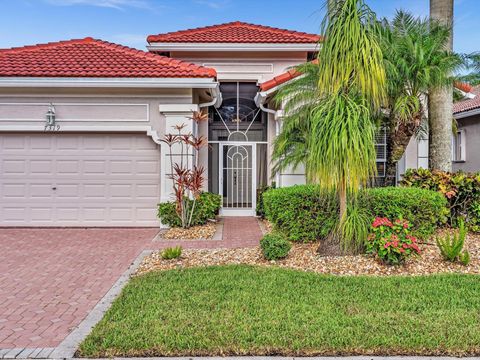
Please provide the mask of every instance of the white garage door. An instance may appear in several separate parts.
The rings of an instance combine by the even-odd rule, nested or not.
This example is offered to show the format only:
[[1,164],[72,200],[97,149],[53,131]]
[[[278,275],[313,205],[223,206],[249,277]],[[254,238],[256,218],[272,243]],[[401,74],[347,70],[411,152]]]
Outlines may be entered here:
[[160,167],[158,146],[147,135],[135,134],[85,134],[43,133],[39,134],[0,134],[0,226],[159,226],[156,216],[156,207],[160,197]]

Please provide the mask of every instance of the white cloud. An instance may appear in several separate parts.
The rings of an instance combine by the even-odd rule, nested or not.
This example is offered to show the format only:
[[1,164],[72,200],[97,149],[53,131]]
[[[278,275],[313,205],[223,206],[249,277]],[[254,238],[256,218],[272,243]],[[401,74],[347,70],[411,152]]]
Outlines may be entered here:
[[141,0],[44,0],[48,3],[52,5],[63,6],[68,6],[81,5],[101,7],[107,8],[111,8],[119,10],[123,10],[128,7],[131,7],[149,9],[150,7],[149,1]]
[[194,2],[200,5],[203,5],[208,7],[212,9],[220,9],[224,8],[228,6],[230,1],[228,0],[195,0]]

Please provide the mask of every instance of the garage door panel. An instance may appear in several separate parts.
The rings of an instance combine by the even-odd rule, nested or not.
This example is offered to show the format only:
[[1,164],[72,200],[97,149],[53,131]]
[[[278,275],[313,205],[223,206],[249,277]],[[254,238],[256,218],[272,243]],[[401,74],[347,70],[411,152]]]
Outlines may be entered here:
[[0,134],[0,169],[2,176],[0,180],[0,225],[7,226],[158,226],[159,222],[156,216],[156,206],[160,197],[160,167],[158,146],[147,136],[138,134],[43,134]]
[[3,165],[3,172],[7,175],[26,175],[26,168],[27,170],[26,161],[24,160],[4,160],[2,161]]

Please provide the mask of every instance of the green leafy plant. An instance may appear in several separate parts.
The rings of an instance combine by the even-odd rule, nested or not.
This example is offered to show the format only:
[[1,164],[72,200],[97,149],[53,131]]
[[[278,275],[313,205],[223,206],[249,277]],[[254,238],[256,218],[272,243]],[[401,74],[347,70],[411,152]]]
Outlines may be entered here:
[[420,254],[420,249],[417,243],[417,239],[409,234],[410,225],[407,221],[399,219],[392,222],[387,218],[378,217],[372,223],[371,232],[366,243],[366,247],[367,253],[375,255],[386,264],[391,265],[398,265],[402,263],[411,256]]
[[465,265],[468,265],[470,261],[470,253],[466,250],[462,251],[464,246],[467,233],[467,229],[463,221],[460,221],[458,230],[452,236],[449,232],[442,237],[437,237],[436,240],[437,245],[444,259],[451,262],[455,262],[458,261]]
[[370,224],[370,217],[365,209],[361,208],[355,203],[348,206],[346,217],[343,222],[339,222],[339,231],[343,240],[341,244],[345,253],[360,253],[363,249],[365,243],[368,237]]
[[[346,236],[345,244],[352,244],[352,236],[357,236],[358,240],[365,238],[360,229],[364,229],[365,216],[368,216],[370,227],[370,220],[376,216],[392,218],[402,218],[410,222],[412,234],[424,239],[432,235],[439,225],[446,223],[448,211],[446,199],[440,194],[434,191],[416,188],[387,187],[366,189],[358,194],[355,204],[350,200],[343,236]],[[273,225],[276,229],[285,234],[288,239],[293,241],[310,242],[325,239],[338,224],[338,201],[334,193],[330,191],[321,191],[317,185],[297,185],[290,187],[271,189],[263,194],[265,216]],[[357,213],[352,213],[352,205],[355,205]],[[354,219],[348,219],[350,213]],[[355,228],[354,224],[363,224]]]
[[169,247],[164,249],[161,254],[162,259],[167,260],[176,259],[180,257],[182,253],[182,247],[180,246],[176,246],[178,247]]
[[270,189],[272,189],[276,187],[275,183],[274,183],[270,186],[264,186],[258,189],[257,190],[257,198],[256,211],[256,215],[262,218],[265,218],[265,212],[263,200],[263,194]]
[[474,174],[469,174],[461,172],[453,173],[438,171],[432,171],[424,169],[412,170],[407,171],[402,180],[401,185],[408,187],[416,187],[436,191],[443,195],[447,201],[449,212],[449,221],[452,226],[456,226],[460,219],[464,219],[468,228],[472,231],[480,231],[480,173]]
[[[201,225],[206,224],[208,220],[215,218],[218,213],[221,206],[221,197],[220,195],[207,192],[201,192],[196,200],[196,206],[191,221],[191,225]],[[173,227],[181,227],[182,223],[181,219],[178,215],[176,202],[167,202],[158,204],[158,216],[163,224]],[[194,201],[188,198],[187,202],[192,202]]]
[[289,240],[301,242],[312,242],[327,237],[329,233],[333,230],[337,222],[338,202],[333,191],[322,191],[317,185],[296,185],[296,186],[273,189],[271,189],[263,194],[263,200],[265,213],[265,217],[273,224],[275,228],[286,235]]
[[368,209],[369,213],[372,218],[376,216],[394,219],[402,218],[410,222],[412,234],[423,239],[427,238],[433,234],[439,225],[443,225],[447,221],[449,212],[447,206],[447,201],[442,195],[436,192],[423,189],[398,187],[370,188],[361,194],[361,206]]
[[278,233],[272,233],[266,235],[261,239],[260,244],[265,259],[270,260],[276,260],[284,258],[287,256],[291,248],[290,242],[282,235]]

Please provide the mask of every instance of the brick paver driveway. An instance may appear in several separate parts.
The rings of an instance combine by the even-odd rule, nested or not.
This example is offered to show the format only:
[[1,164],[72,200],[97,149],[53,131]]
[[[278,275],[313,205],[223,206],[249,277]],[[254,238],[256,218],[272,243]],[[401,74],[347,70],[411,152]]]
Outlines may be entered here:
[[55,347],[85,318],[87,314],[105,294],[156,234],[158,229],[7,229],[0,229],[0,348],[20,348]]

